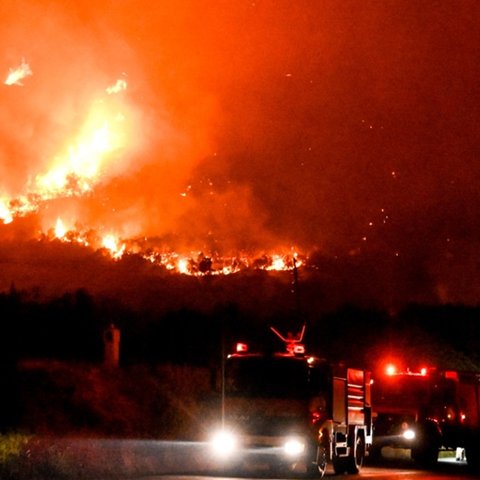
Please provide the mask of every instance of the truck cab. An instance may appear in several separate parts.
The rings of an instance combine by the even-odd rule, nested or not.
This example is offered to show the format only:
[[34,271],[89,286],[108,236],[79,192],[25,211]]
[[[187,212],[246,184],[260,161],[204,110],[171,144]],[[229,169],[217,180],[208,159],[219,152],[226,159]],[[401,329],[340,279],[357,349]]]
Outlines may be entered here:
[[417,371],[386,371],[375,379],[374,402],[374,434],[372,450],[373,455],[378,455],[384,446],[411,450],[411,457],[421,465],[429,467],[437,462],[439,450],[454,450],[462,448],[467,450],[467,462],[472,466],[477,462],[477,450],[480,446],[480,374],[450,370],[424,369]]
[[349,368],[343,365],[333,365],[322,359],[304,354],[300,347],[284,353],[250,353],[246,350],[229,355],[225,360],[222,389],[223,395],[221,428],[212,444],[227,466],[239,468],[247,464],[265,465],[276,471],[323,475],[330,461],[337,473],[357,473],[361,467],[372,441],[370,393],[370,373],[362,370]]

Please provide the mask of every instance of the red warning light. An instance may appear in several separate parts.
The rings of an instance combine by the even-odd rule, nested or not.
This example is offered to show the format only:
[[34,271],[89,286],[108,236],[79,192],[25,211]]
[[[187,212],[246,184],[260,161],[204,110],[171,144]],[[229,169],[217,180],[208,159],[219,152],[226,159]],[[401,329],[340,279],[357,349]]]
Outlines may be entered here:
[[238,342],[237,341],[236,347],[235,349],[237,353],[244,353],[248,351],[248,346],[246,343]]
[[422,367],[420,370],[420,375],[422,376],[426,376],[428,372],[428,369],[426,367]]
[[458,372],[454,371],[446,371],[445,374],[444,373],[446,379],[451,379],[457,381],[459,380],[459,377]]

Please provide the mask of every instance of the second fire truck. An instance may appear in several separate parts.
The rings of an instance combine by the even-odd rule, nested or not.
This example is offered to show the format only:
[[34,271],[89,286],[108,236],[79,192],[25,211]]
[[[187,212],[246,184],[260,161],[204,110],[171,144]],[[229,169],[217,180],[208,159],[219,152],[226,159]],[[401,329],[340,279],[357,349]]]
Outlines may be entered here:
[[398,372],[391,364],[384,373],[375,378],[374,401],[374,422],[373,453],[379,453],[384,446],[411,449],[411,457],[421,465],[432,466],[437,460],[440,449],[450,450],[465,449],[467,462],[474,470],[479,471],[480,433],[480,373],[430,369],[425,368],[417,371]]

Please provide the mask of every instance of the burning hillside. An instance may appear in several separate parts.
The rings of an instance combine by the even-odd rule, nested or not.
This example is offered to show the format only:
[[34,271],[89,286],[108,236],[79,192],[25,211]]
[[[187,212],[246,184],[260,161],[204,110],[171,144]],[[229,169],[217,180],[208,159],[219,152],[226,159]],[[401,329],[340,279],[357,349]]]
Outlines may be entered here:
[[[233,273],[245,268],[259,268],[267,270],[284,270],[293,268],[293,259],[298,257],[296,252],[264,254],[258,257],[241,254],[228,258],[211,252],[203,253],[182,253],[171,250],[173,246],[159,247],[154,240],[144,237],[140,240],[120,237],[119,232],[130,231],[137,234],[143,219],[137,218],[138,226],[118,225],[113,217],[110,225],[108,217],[100,223],[87,214],[85,219],[81,205],[85,198],[92,210],[101,209],[105,198],[100,192],[97,200],[97,190],[118,174],[118,163],[131,156],[131,151],[137,147],[140,127],[136,122],[138,118],[135,109],[125,96],[128,89],[128,83],[125,77],[106,87],[104,94],[94,99],[77,126],[78,130],[70,136],[73,140],[58,155],[54,155],[44,166],[44,171],[29,171],[29,180],[17,196],[0,198],[0,218],[4,224],[10,224],[20,217],[36,215],[40,218],[41,231],[34,234],[43,240],[60,240],[67,243],[75,243],[108,253],[115,260],[126,254],[137,254],[153,263],[174,271],[187,274],[224,274]],[[33,75],[29,65],[23,60],[19,68],[11,68],[5,81],[6,85],[23,85],[22,80],[28,75]],[[181,198],[188,197],[189,186],[185,192],[178,193]],[[117,207],[112,207],[112,216],[116,218]],[[121,96],[113,102],[108,96]],[[59,212],[57,218],[52,217],[52,211]],[[64,207],[65,217],[59,217]],[[55,224],[48,225],[53,219]]]
[[[274,1],[248,2],[136,1],[82,0],[68,5],[50,0],[1,2],[0,99],[0,241],[25,242],[34,241],[95,251],[116,262],[135,256],[163,271],[212,276],[252,269],[291,270],[295,258],[298,266],[312,265],[312,251],[336,265],[333,285],[356,283],[355,290],[372,289],[382,303],[405,296],[404,301],[421,298],[472,303],[478,302],[478,173],[477,162],[478,116],[473,99],[478,91],[478,33],[472,12],[479,8],[473,3],[419,9],[411,3],[345,2]],[[360,265],[351,279],[350,265]]]
[[[25,217],[33,218],[38,227],[29,234],[34,238],[74,243],[106,253],[116,260],[127,254],[134,254],[172,271],[187,274],[230,274],[249,267],[270,270],[287,270],[293,268],[293,258],[302,265],[294,248],[257,253],[242,253],[241,247],[253,245],[248,232],[256,222],[246,216],[249,211],[242,194],[216,191],[211,179],[201,179],[196,187],[189,184],[176,192],[167,190],[150,196],[151,192],[138,163],[143,163],[148,173],[153,173],[151,159],[145,160],[146,144],[152,140],[151,132],[159,127],[159,119],[145,114],[144,108],[135,96],[136,86],[131,87],[128,73],[99,88],[99,82],[84,93],[80,111],[70,112],[66,119],[62,118],[65,137],[54,135],[48,149],[22,153],[27,166],[23,182],[19,182],[17,172],[9,172],[1,187],[3,194],[0,198],[0,219],[5,226]],[[180,170],[184,170],[180,177],[185,179],[192,172],[182,164],[182,143],[191,143],[191,138],[178,140],[179,134],[166,118],[155,144],[164,163],[176,162],[166,181],[178,179]],[[32,86],[36,73],[23,57],[20,65],[9,69],[4,85],[23,89],[13,93],[24,98],[37,95],[38,86]],[[153,219],[151,206],[144,209],[135,203],[140,202],[160,202],[167,212],[164,220],[162,211],[158,211],[159,219]],[[202,211],[211,212],[220,201],[225,211],[220,218],[202,219]],[[170,233],[170,229],[180,230],[173,245],[157,239]],[[233,243],[217,237],[219,228],[237,237]],[[165,157],[164,151],[172,149],[181,159]],[[232,218],[228,219],[227,202],[233,205]],[[267,237],[256,230],[259,244]],[[52,102],[48,106],[56,117],[56,105]],[[155,173],[156,179],[162,176],[162,166]],[[187,218],[193,207],[192,219]],[[225,256],[226,249],[234,252]],[[172,215],[171,208],[179,211]],[[27,100],[26,108],[32,107]]]

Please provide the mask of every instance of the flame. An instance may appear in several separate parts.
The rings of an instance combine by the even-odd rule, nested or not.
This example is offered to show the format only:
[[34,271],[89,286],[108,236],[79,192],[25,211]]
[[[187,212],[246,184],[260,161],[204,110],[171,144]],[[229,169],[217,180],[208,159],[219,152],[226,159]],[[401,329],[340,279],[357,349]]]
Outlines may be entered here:
[[113,85],[106,88],[106,91],[109,95],[121,92],[122,91],[127,89],[127,82],[123,79],[118,79],[116,83]]
[[0,218],[3,222],[4,224],[8,224],[12,222],[13,221],[13,217],[11,212],[6,203],[6,200],[0,198]]
[[176,267],[177,267],[176,270],[180,273],[184,274],[188,274],[189,273],[188,264],[188,260],[184,258],[182,258],[178,260]]
[[125,251],[127,245],[123,244],[119,245],[119,240],[113,235],[111,234],[103,237],[102,242],[103,247],[109,251],[112,258],[117,259],[121,258]]
[[125,137],[122,128],[123,117],[113,116],[100,102],[93,106],[89,116],[76,140],[68,146],[67,152],[55,159],[54,165],[47,173],[37,175],[34,182],[33,191],[38,192],[43,199],[49,199],[64,196],[80,195],[91,190],[99,178],[103,166],[109,153],[119,150],[125,146]]
[[22,58],[22,63],[18,67],[13,69],[11,68],[9,69],[9,73],[5,81],[5,85],[16,85],[23,86],[22,80],[26,77],[33,75],[29,65]]
[[114,261],[118,261],[130,255],[134,255],[149,263],[173,273],[195,276],[218,275],[228,275],[237,273],[241,271],[250,269],[270,271],[293,271],[294,265],[299,268],[305,264],[304,259],[300,258],[300,254],[294,249],[289,249],[283,253],[263,254],[241,254],[231,257],[212,254],[207,255],[202,252],[194,252],[180,253],[151,246],[152,241],[146,238],[139,240],[128,240],[112,233],[102,236],[90,231],[89,233],[77,230],[74,228],[68,229],[60,218],[56,219],[55,227],[49,229],[47,234],[41,233],[42,238],[59,240],[63,242],[74,243],[99,251],[108,256]]
[[285,268],[285,262],[284,258],[278,255],[274,255],[272,259],[272,264],[268,267],[265,269],[270,270],[284,270]]
[[92,191],[101,180],[103,173],[108,170],[108,161],[115,159],[117,152],[121,152],[127,145],[129,137],[129,124],[124,114],[113,107],[110,102],[106,102],[101,99],[93,102],[87,116],[77,134],[67,146],[64,152],[54,158],[47,172],[37,174],[27,186],[25,194],[12,198],[6,196],[0,199],[0,219],[5,223],[11,223],[15,217],[22,216],[38,211],[42,203],[51,199],[79,196]]
[[55,229],[54,228],[55,235],[57,238],[62,239],[64,238],[67,232],[67,230],[64,224],[60,218],[58,218],[56,222]]

